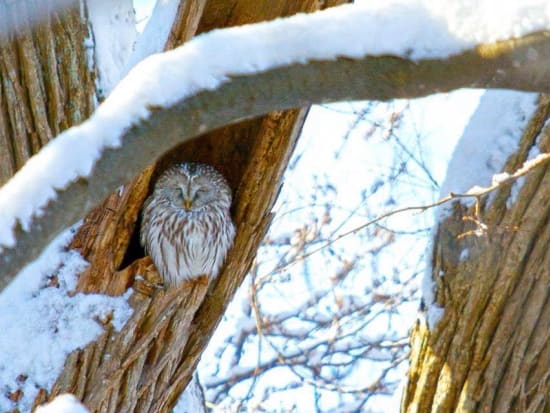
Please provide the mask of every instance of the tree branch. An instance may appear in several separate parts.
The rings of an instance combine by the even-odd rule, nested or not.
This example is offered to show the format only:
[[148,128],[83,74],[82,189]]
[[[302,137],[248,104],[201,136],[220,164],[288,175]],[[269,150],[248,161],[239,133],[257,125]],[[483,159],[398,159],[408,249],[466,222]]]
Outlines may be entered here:
[[43,248],[62,230],[81,218],[108,195],[135,175],[173,146],[220,127],[245,118],[251,118],[271,111],[335,101],[356,100],[387,100],[397,98],[411,98],[468,87],[483,88],[505,88],[529,91],[550,92],[550,31],[533,33],[520,38],[477,47],[446,59],[428,59],[415,61],[393,56],[367,56],[361,59],[342,58],[335,60],[311,61],[306,64],[295,64],[274,68],[252,75],[234,76],[214,90],[203,91],[182,100],[167,108],[152,108],[149,118],[141,121],[123,133],[120,147],[104,149],[88,178],[72,182],[44,207],[39,216],[34,217],[28,231],[21,230],[20,224],[15,230],[16,245],[12,248],[4,248],[0,255],[0,288],[5,287],[24,265],[35,259]]

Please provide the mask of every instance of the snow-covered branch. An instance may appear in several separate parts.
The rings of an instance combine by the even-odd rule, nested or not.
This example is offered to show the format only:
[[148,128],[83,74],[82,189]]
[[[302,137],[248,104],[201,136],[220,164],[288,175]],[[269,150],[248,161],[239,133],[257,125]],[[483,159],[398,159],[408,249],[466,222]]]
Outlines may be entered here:
[[[487,32],[463,35],[464,31],[453,31],[427,10],[408,5],[406,14],[398,14],[390,26],[387,19],[396,13],[391,7],[376,9],[357,6],[341,7],[309,16],[301,15],[273,22],[216,31],[199,37],[176,50],[147,59],[128,75],[88,121],[65,132],[48,145],[0,190],[0,287],[5,286],[25,264],[29,262],[63,229],[81,218],[109,194],[175,145],[227,124],[273,111],[329,101],[356,100],[386,100],[395,98],[416,97],[466,87],[511,88],[521,90],[550,92],[550,35],[542,29],[549,27],[550,16],[540,19],[538,25],[515,27],[512,23],[510,32],[525,36],[496,42],[512,34]],[[402,25],[398,30],[411,32],[398,39],[390,35],[396,24]],[[413,27],[423,27],[421,37]]]

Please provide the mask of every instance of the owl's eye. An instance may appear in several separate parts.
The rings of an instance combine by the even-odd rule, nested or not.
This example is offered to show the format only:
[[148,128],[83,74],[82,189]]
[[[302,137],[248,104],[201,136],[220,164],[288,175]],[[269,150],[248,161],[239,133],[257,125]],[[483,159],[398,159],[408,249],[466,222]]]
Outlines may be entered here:
[[176,200],[183,200],[184,198],[184,193],[182,189],[178,187],[174,187],[172,191]]
[[198,188],[195,192],[195,193],[194,197],[197,198],[197,197],[201,197],[207,192],[205,188]]

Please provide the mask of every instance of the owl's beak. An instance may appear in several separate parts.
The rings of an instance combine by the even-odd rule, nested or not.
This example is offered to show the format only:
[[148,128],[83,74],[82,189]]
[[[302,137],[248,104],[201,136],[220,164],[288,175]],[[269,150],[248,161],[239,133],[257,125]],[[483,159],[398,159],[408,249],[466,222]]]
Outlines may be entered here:
[[187,211],[191,210],[192,202],[190,199],[186,198],[184,200],[184,209]]

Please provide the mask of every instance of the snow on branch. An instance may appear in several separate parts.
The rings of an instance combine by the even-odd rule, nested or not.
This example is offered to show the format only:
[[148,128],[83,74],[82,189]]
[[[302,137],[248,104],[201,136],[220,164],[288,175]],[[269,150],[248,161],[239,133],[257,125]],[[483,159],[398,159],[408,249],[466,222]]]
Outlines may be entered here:
[[85,408],[85,406],[79,402],[75,396],[71,394],[62,394],[49,403],[45,405],[41,406],[36,409],[36,413],[89,413],[89,410]]
[[[216,31],[200,36],[175,50],[148,58],[132,70],[87,122],[64,132],[32,158],[0,191],[0,289],[4,286],[62,230],[81,218],[109,194],[175,145],[227,124],[273,111],[331,101],[416,97],[464,87],[488,87],[550,92],[550,38],[544,29],[550,28],[550,12],[542,0],[533,19],[532,10],[518,5],[506,19],[497,20],[508,25],[501,30],[490,13],[465,20],[459,9],[455,21],[441,10],[397,1],[345,6],[309,15],[299,15],[286,19]],[[515,36],[512,40],[494,41]]]

